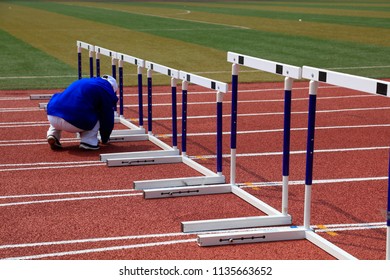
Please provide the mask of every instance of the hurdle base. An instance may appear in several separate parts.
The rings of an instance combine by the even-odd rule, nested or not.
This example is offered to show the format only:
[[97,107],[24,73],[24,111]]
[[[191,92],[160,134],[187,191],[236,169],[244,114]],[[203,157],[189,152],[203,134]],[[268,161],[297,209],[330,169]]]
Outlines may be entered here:
[[304,228],[294,227],[281,227],[283,228],[278,228],[260,229],[248,231],[220,233],[202,234],[198,235],[197,240],[198,245],[202,247],[228,245],[241,244],[256,243],[277,241],[286,240],[298,240],[305,239],[305,234],[306,230]]
[[222,194],[231,192],[231,188],[229,184],[223,184],[219,185],[214,185],[198,186],[178,188],[170,188],[154,189],[150,189],[144,190],[144,199],[148,199],[168,198],[173,197],[194,196],[199,195]]
[[235,218],[217,219],[203,220],[183,222],[181,224],[182,232],[186,233],[223,230],[240,229],[258,227],[273,226],[288,225],[292,223],[292,219],[290,215],[277,215],[273,216],[259,216],[245,217]]
[[165,151],[167,155],[158,157],[154,156],[133,157],[129,158],[112,159],[108,159],[106,160],[107,164],[108,167],[123,166],[149,165],[162,164],[178,163],[182,162],[182,159],[180,155],[170,155],[168,154],[172,151]]
[[145,134],[145,129],[141,128],[139,129],[124,129],[114,130],[111,132],[111,136],[119,136],[117,135],[124,136],[128,136],[140,134]]
[[30,100],[50,100],[52,96],[52,94],[34,94],[30,95]]
[[307,240],[337,259],[342,260],[356,260],[357,258],[335,245],[328,241],[311,230],[301,226],[291,226],[289,227],[284,227],[260,229],[254,229],[250,231],[244,231],[219,233],[201,234],[198,235],[197,240],[198,245],[202,247],[240,244],[257,243],[278,241],[301,240]]
[[172,150],[164,150],[148,151],[132,152],[116,153],[100,154],[100,160],[103,162],[107,162],[109,166],[126,166],[130,164],[122,163],[122,161],[127,161],[140,159],[147,158],[152,158],[167,157],[172,156],[181,157],[178,150]]
[[202,185],[223,184],[225,183],[225,176],[220,176],[214,175],[216,176],[204,176],[188,177],[168,179],[149,180],[141,181],[133,181],[134,189],[140,190],[151,189],[165,188],[182,187]]
[[147,141],[148,139],[148,135],[144,134],[138,134],[130,135],[122,134],[124,135],[118,134],[116,135],[111,135],[109,139],[110,142],[128,142],[143,141]]

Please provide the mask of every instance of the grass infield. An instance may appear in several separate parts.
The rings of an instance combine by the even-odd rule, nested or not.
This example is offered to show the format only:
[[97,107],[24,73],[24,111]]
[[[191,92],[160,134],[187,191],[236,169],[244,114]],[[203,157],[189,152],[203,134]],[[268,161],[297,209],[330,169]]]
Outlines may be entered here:
[[[390,3],[386,1],[322,1],[301,1],[223,1],[216,2],[200,1],[182,1],[178,2],[158,1],[118,1],[0,1],[0,89],[49,88],[63,88],[77,77],[76,40],[80,40],[161,64],[230,83],[231,64],[226,62],[226,51],[232,51],[298,66],[309,65],[374,78],[390,78]],[[282,80],[279,77],[259,72],[251,71],[241,77],[243,82],[252,82]],[[125,66],[125,85],[136,84],[135,67]],[[110,72],[110,60],[102,59],[103,71]],[[169,79],[156,77],[155,84],[169,84]],[[88,67],[86,63],[83,67],[87,76]]]

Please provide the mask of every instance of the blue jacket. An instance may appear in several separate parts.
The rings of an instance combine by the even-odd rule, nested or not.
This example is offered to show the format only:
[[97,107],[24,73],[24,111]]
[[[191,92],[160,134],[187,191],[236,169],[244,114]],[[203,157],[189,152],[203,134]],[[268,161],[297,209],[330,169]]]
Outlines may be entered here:
[[98,120],[100,123],[100,131],[101,139],[103,143],[107,142],[114,126],[114,108],[118,100],[118,99],[111,85],[107,80],[100,78],[84,78],[74,82],[61,93],[54,94],[47,105],[47,114],[50,115],[60,117],[81,130],[91,130],[96,124]]

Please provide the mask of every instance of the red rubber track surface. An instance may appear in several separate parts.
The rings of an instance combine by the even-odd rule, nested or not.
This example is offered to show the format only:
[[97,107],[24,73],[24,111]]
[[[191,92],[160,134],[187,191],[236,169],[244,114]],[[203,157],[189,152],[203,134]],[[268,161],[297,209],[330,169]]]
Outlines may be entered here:
[[[143,199],[143,192],[133,188],[133,181],[198,176],[202,175],[183,163],[143,166],[109,167],[99,160],[102,153],[159,150],[155,145],[147,141],[112,143],[102,146],[99,151],[83,151],[78,148],[78,141],[73,134],[64,133],[62,140],[64,150],[52,152],[46,142],[48,124],[46,114],[38,105],[47,101],[30,100],[30,94],[54,93],[56,91],[0,91],[0,183],[0,258],[57,259],[261,259],[277,260],[334,259],[332,256],[305,240],[209,247],[198,247],[195,234],[181,233],[181,222],[208,219],[258,216],[264,214],[233,194],[210,195],[163,199]],[[327,85],[320,84],[317,103],[311,225],[316,229],[326,229],[318,234],[358,258],[372,260],[385,258],[386,239],[385,214],[387,195],[388,149],[390,134],[390,99]],[[281,210],[281,197],[284,93],[282,83],[239,84],[237,156],[237,171],[236,182],[242,184],[244,189],[276,209]],[[216,96],[214,92],[190,84],[188,91],[188,134],[187,153],[199,163],[216,172]],[[289,212],[295,225],[303,225],[308,99],[308,82],[296,82],[293,87],[289,201]],[[153,87],[153,133],[172,146],[170,87]],[[223,142],[223,172],[228,183],[230,176],[230,132],[231,92],[224,95]],[[124,116],[138,126],[137,88],[126,88]],[[178,130],[181,134],[181,89],[178,87]],[[145,94],[144,106],[145,128],[147,128],[147,102]],[[125,129],[124,125],[116,124],[115,129]],[[177,141],[181,149],[180,134]]]

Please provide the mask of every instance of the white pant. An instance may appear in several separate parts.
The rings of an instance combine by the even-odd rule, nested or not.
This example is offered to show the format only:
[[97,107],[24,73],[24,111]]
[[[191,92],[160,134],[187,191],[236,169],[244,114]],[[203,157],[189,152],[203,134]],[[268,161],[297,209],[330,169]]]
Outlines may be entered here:
[[51,135],[55,136],[59,142],[61,137],[61,132],[64,131],[72,133],[80,133],[80,142],[82,142],[90,145],[97,146],[98,144],[98,134],[100,126],[99,120],[93,129],[88,131],[83,130],[76,127],[69,123],[63,119],[55,116],[48,115],[48,119],[50,123],[50,126],[48,131],[47,132],[47,136]]

